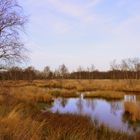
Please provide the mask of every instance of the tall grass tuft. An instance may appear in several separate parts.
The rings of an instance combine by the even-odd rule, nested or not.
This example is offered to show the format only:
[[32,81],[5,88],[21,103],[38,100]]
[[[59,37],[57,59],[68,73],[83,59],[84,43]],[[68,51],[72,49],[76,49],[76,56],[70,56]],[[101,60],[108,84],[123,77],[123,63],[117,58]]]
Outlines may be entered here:
[[124,106],[125,112],[129,114],[131,121],[135,121],[133,122],[137,121],[140,121],[140,105],[136,102],[124,102]]

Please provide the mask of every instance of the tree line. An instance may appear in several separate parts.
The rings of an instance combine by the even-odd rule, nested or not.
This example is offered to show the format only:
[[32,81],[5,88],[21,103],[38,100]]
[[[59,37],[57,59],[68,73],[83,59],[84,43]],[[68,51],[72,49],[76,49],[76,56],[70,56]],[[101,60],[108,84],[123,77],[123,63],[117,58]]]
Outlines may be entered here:
[[40,79],[140,79],[140,59],[138,58],[127,58],[129,59],[124,59],[119,63],[118,64],[116,60],[113,60],[110,64],[110,70],[106,71],[100,71],[96,69],[95,69],[94,65],[90,65],[92,66],[85,69],[80,66],[77,70],[70,72],[68,68],[65,64],[60,65],[57,69],[53,70],[48,66],[45,67],[44,70],[40,71],[35,69],[36,68],[29,66],[31,67],[23,68],[25,69],[18,67],[13,67],[5,69],[6,70],[2,69],[0,72],[0,80],[31,80],[29,81]]

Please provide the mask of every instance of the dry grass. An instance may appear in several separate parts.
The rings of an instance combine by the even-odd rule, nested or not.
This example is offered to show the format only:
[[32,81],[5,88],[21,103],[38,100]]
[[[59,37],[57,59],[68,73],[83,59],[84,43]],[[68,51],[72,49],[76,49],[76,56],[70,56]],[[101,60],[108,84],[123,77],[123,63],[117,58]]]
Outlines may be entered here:
[[47,122],[45,132],[45,134],[49,134],[47,135],[47,139],[52,140],[62,140],[60,139],[67,140],[119,140],[128,140],[132,138],[131,136],[127,136],[127,134],[119,132],[116,132],[112,131],[103,125],[99,126],[95,125],[87,116],[81,116],[74,114],[63,114],[55,113],[53,114],[48,112],[44,115],[47,117]]
[[46,103],[51,102],[53,101],[53,97],[49,94],[46,93],[46,91],[40,88],[35,87],[31,86],[25,86],[27,87],[22,87],[10,88],[9,91],[10,95],[18,99],[19,100],[29,101],[36,102],[48,102]]
[[135,122],[136,121],[140,121],[140,104],[139,104],[135,102],[124,102],[124,108],[126,113],[129,113],[130,117],[130,120]]
[[8,93],[3,92],[5,93],[1,94],[0,109],[0,140],[18,140],[23,139],[30,140],[32,139],[37,140],[41,140],[41,134],[42,126],[44,125],[43,121],[41,122],[35,120],[33,116],[37,115],[39,113],[36,106],[33,102],[28,102],[19,100],[13,96]]
[[89,91],[102,90],[115,91],[119,91],[140,92],[140,80],[64,80],[60,79],[62,80],[36,80],[31,83],[30,83],[26,81],[7,81],[3,83],[5,87],[6,86],[19,87],[32,86],[48,88],[55,88],[71,90],[82,91]]
[[[0,97],[0,139],[3,140],[19,140],[23,139],[28,140],[43,140],[47,139],[48,140],[104,140],[130,140],[134,138],[134,137],[128,135],[121,132],[117,132],[113,131],[102,125],[97,127],[89,118],[85,116],[81,116],[73,114],[62,114],[56,113],[54,114],[49,112],[42,114],[40,110],[37,105],[37,103],[32,94],[36,94],[40,93],[40,88],[38,91],[33,89],[31,88],[33,87],[27,87],[23,89],[23,87],[19,88],[13,89],[10,88],[10,93],[8,89],[3,90],[3,93],[1,90]],[[24,92],[30,91],[30,95],[28,100],[28,93]],[[47,100],[45,99],[45,101],[49,101]]]
[[28,140],[32,140],[30,139],[36,140],[40,140],[41,138],[41,133],[40,135],[42,128],[42,127],[44,124],[43,120],[42,122],[41,122],[33,120],[30,116],[29,116],[25,118],[23,118],[19,112],[15,109],[11,110],[8,115],[4,117],[0,117],[0,139],[4,139],[3,140],[7,139],[12,140],[12,139],[15,140],[21,140],[19,139]]
[[61,88],[71,90],[77,89],[76,88],[77,81],[75,80],[76,81],[72,80],[49,80],[45,81],[41,80],[43,81],[34,81],[35,85],[40,87],[51,88],[56,88],[63,89]]
[[58,89],[47,89],[34,86],[26,86],[24,87],[15,87],[17,88],[13,87],[9,89],[10,96],[11,95],[15,97],[15,98],[27,101],[42,102],[48,102],[46,103],[53,101],[53,98],[58,97],[63,97],[67,98],[72,97],[77,97],[79,96],[75,90]]
[[62,97],[66,98],[75,97],[79,97],[78,93],[74,90],[58,89],[51,89],[53,90],[48,90],[47,92],[48,94],[53,96],[56,97]]
[[[55,114],[48,112],[44,114],[39,113],[41,112],[36,112],[39,114],[35,116],[35,112],[31,114],[29,113],[25,115],[25,109],[24,105],[19,104],[9,112],[9,113],[2,117],[0,117],[0,138],[4,140],[6,139],[13,140],[18,140],[22,139],[29,140],[41,140],[45,139],[52,140],[61,140],[59,139],[68,140],[103,140],[101,139],[108,140],[118,140],[118,136],[120,140],[129,140],[132,138],[123,133],[111,131],[111,130],[104,126],[100,126],[98,127],[91,122],[89,118],[85,116],[81,116],[73,114],[63,114],[55,113]],[[33,107],[31,109],[35,110]]]
[[89,91],[100,90],[123,91],[136,92],[140,92],[140,80],[109,80],[56,80],[40,81],[39,80],[37,81],[32,82],[37,86],[51,88],[58,88],[62,89],[62,88],[71,90],[84,91]]
[[110,100],[113,99],[118,99],[116,100],[120,99],[124,99],[123,98],[125,94],[124,92],[112,91],[96,91],[94,92],[90,92],[84,95],[86,96],[83,97],[88,98],[102,98]]

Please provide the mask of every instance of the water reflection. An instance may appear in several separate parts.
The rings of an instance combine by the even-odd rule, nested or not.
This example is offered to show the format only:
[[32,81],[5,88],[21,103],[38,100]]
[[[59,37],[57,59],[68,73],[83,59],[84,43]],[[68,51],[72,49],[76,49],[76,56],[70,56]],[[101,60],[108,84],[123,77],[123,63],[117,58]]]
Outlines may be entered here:
[[134,131],[132,132],[137,132],[138,130],[139,129],[140,129],[139,123],[137,122],[132,121],[131,116],[129,113],[125,112],[123,114],[122,120],[123,122],[128,124],[128,129],[132,129]]
[[131,126],[135,132],[140,131],[140,102],[136,100],[136,96],[132,95],[134,96],[130,95],[128,95],[124,97],[124,107],[123,120],[126,124],[127,122],[130,128]]
[[111,102],[110,103],[111,109],[111,113],[116,116],[117,115],[117,111],[121,110],[122,107],[120,103],[118,102],[113,102],[115,101]]
[[129,102],[136,102],[136,95],[125,95],[124,97],[124,101]]
[[61,106],[65,108],[66,105],[68,100],[64,98],[61,98],[60,102],[61,100]]
[[77,109],[80,115],[81,113],[82,115],[83,109],[83,98],[79,98],[76,103]]
[[[139,102],[136,102],[136,97],[131,98],[126,96],[125,95],[124,100],[120,101],[108,101],[101,99],[85,99],[81,96],[78,98],[71,98],[67,99],[63,98],[56,98],[52,106],[48,110],[52,111],[53,112],[68,113],[75,113],[83,115],[88,115],[92,120],[96,120],[100,123],[103,123],[109,127],[118,130],[123,130],[121,131],[131,132],[140,131],[140,124],[136,121],[133,120],[137,120],[138,116],[139,118],[139,123],[140,121],[140,106],[139,106],[135,104],[140,104]],[[133,116],[136,115],[135,117]],[[136,109],[137,107],[137,111]]]

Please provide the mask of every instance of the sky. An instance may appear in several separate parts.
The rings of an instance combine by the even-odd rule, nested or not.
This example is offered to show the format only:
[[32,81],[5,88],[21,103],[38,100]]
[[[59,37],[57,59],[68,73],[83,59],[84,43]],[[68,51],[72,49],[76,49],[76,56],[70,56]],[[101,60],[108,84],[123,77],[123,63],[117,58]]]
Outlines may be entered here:
[[110,62],[115,59],[119,61],[122,59],[127,58],[139,57],[140,55],[140,0],[23,0],[19,0],[20,5],[22,5],[25,13],[29,19],[28,23],[26,26],[26,34],[24,38],[25,46],[30,50],[29,54],[30,60],[27,65],[31,65],[40,70],[49,65],[53,69],[57,68],[59,65],[64,64],[72,70],[73,70],[80,66],[88,67],[92,64],[94,64],[96,68],[101,70],[105,70],[109,69]]

